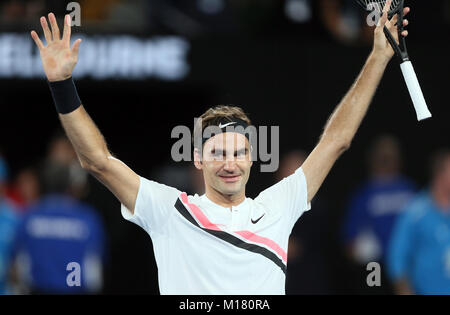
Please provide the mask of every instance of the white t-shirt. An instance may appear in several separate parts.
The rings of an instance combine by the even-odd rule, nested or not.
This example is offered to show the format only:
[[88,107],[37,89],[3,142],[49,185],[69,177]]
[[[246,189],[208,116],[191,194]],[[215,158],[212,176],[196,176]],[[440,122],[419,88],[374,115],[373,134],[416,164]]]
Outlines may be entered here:
[[140,177],[140,185],[133,216],[123,204],[120,209],[124,218],[142,227],[151,236],[158,270],[160,294],[193,295],[266,295],[285,294],[285,280],[287,264],[287,252],[289,236],[294,225],[303,212],[310,209],[310,205],[307,201],[307,186],[303,171],[300,167],[296,172],[260,193],[255,199],[247,198],[240,204],[229,209],[216,204],[203,195],[188,196],[177,189]]

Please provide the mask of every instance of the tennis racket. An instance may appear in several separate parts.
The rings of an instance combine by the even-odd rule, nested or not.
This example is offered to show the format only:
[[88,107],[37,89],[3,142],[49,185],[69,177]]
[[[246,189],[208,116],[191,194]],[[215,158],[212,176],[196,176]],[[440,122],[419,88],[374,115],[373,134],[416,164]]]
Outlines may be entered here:
[[[398,31],[399,45],[393,36],[386,26],[384,28],[384,32],[388,40],[400,62],[400,66],[416,112],[418,121],[426,119],[432,116],[428,108],[415,72],[407,51],[405,37],[400,34],[404,31],[403,20],[404,0],[393,0],[389,9],[388,16],[389,20],[397,14],[398,16],[398,21],[397,25]],[[365,10],[372,12],[376,10],[381,13],[386,4],[386,0],[356,0]]]

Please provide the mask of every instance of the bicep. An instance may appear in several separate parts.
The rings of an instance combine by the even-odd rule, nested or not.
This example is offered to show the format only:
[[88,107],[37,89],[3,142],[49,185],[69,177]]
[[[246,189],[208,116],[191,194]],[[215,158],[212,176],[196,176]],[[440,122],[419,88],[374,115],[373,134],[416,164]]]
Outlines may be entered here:
[[139,176],[124,163],[116,158],[110,156],[107,160],[106,164],[101,171],[91,173],[110,190],[122,204],[126,206],[133,214],[139,189],[140,181]]
[[308,202],[310,202],[313,198],[317,192],[336,161],[346,148],[328,142],[320,141],[305,161],[302,166],[305,176],[307,184],[307,188]]

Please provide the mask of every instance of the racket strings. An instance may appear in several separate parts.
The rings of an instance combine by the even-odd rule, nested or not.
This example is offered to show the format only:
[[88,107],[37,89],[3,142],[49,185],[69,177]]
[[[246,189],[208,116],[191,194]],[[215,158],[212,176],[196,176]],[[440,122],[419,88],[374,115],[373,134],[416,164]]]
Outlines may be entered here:
[[[357,0],[357,2],[367,10],[369,11],[378,10],[376,11],[382,12],[382,11],[385,6],[387,1],[385,0]],[[394,10],[400,5],[402,0],[393,0],[390,7],[390,11]]]

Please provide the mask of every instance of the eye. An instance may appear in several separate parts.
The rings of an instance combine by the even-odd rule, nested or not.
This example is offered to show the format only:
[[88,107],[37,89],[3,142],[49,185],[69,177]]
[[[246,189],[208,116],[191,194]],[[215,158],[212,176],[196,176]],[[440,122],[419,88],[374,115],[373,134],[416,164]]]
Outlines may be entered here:
[[246,154],[246,150],[241,150],[237,152],[236,152],[235,156],[242,157],[244,157]]
[[211,152],[212,156],[215,157],[219,157],[223,156],[223,151],[215,150]]

